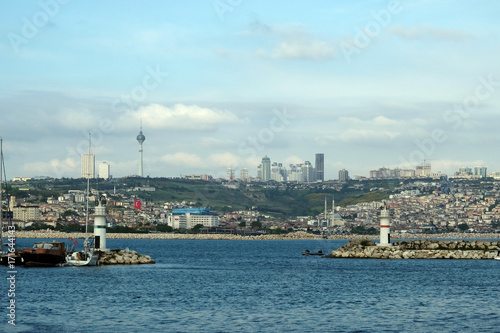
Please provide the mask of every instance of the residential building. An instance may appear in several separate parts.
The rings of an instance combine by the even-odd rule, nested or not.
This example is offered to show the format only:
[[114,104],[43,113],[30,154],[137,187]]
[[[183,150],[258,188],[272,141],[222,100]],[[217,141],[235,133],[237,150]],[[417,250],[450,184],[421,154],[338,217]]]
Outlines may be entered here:
[[240,170],[240,179],[243,181],[249,181],[250,179],[249,175],[249,171],[248,168],[244,168]]
[[13,219],[17,221],[22,221],[26,222],[33,221],[38,221],[40,218],[40,211],[39,206],[33,205],[31,206],[23,206],[13,207],[12,212],[13,210]]
[[95,178],[95,158],[94,154],[83,154],[82,156],[81,171],[81,177],[84,178],[90,179]]
[[99,165],[99,178],[108,179],[110,178],[110,165],[106,162],[101,162]]
[[474,167],[474,175],[479,177],[483,178],[487,177],[487,167],[485,166],[478,166]]
[[316,175],[316,179],[320,181],[324,181],[324,154],[322,153],[317,153],[315,157],[315,165]]
[[340,181],[344,182],[349,180],[349,175],[347,170],[345,169],[341,169],[343,170],[339,170],[339,181]]
[[262,158],[262,164],[261,162],[262,168],[261,170],[262,174],[262,181],[269,181],[271,178],[271,163],[270,159],[266,154],[266,156]]

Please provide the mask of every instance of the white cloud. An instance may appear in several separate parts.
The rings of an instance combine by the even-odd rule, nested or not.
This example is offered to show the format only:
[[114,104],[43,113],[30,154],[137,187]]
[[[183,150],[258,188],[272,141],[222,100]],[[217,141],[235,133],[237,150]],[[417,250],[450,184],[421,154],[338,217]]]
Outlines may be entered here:
[[315,60],[327,60],[333,58],[336,53],[335,47],[323,41],[315,40],[293,40],[291,41],[284,41],[278,44],[274,50],[270,54],[271,58],[276,59],[292,59]]
[[219,153],[210,155],[209,160],[211,164],[215,167],[223,167],[221,168],[228,167],[236,168],[241,165],[241,161],[239,157],[231,153],[225,152],[227,153]]
[[290,26],[272,26],[264,24],[260,22],[254,23],[251,26],[250,31],[246,32],[248,34],[277,37],[279,41],[271,51],[261,49],[256,52],[257,56],[275,59],[308,60],[326,60],[331,59],[336,56],[336,49],[333,43],[329,43],[319,39],[311,37],[311,33],[300,27]]
[[73,158],[68,158],[63,160],[57,159],[53,159],[48,162],[37,162],[27,163],[22,166],[23,172],[32,175],[54,175],[57,177],[63,177],[74,176],[75,172],[80,170],[80,161],[77,161]]
[[338,135],[338,139],[345,143],[351,142],[379,141],[391,140],[399,136],[401,134],[397,132],[387,131],[383,131],[360,129],[349,129]]
[[449,175],[452,176],[459,168],[464,167],[484,166],[487,164],[482,160],[463,160],[443,159],[438,160],[428,160],[431,164],[433,171],[440,171]]
[[144,126],[154,129],[173,129],[198,131],[211,130],[215,129],[217,125],[222,124],[238,123],[242,121],[234,114],[228,111],[207,108],[194,105],[175,104],[174,106],[169,107],[158,104],[152,104],[139,108],[133,116],[135,127],[141,118]]
[[405,38],[414,39],[441,39],[460,40],[474,38],[474,36],[459,30],[442,28],[433,26],[429,24],[422,24],[422,25],[410,27],[406,27],[401,25],[395,25],[388,28],[389,32],[394,35]]
[[304,163],[304,159],[298,157],[298,156],[293,155],[288,157],[284,160],[284,165],[288,166],[290,164],[297,164]]
[[161,159],[168,164],[186,167],[192,167],[199,168],[205,164],[201,158],[197,155],[183,152],[177,152],[177,153],[165,155]]
[[234,146],[235,142],[231,140],[225,139],[220,139],[212,137],[203,137],[200,139],[200,143],[203,147],[210,148],[215,147],[230,146]]

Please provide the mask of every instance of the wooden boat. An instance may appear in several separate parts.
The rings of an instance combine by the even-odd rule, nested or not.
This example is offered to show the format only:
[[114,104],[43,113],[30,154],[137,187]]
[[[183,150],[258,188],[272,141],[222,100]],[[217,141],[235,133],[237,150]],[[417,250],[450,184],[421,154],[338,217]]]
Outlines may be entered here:
[[38,242],[30,249],[23,249],[20,254],[24,262],[24,265],[28,267],[48,267],[61,266],[65,261],[66,254],[65,243],[63,242],[57,242]]

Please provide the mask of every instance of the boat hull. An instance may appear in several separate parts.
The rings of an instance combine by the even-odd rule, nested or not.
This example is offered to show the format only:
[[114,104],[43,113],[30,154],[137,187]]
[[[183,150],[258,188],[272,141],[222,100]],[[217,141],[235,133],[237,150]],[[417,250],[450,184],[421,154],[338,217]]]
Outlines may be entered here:
[[6,266],[11,265],[20,266],[24,264],[24,261],[22,257],[18,254],[13,255],[5,254],[0,256],[0,265]]
[[67,256],[65,261],[67,266],[94,266],[98,265],[98,261],[99,257],[97,253],[92,253],[94,252],[89,253],[83,252],[74,252],[76,253],[72,253]]
[[25,266],[30,267],[53,267],[61,265],[65,262],[65,256],[56,254],[36,253],[29,253],[25,252],[21,254]]

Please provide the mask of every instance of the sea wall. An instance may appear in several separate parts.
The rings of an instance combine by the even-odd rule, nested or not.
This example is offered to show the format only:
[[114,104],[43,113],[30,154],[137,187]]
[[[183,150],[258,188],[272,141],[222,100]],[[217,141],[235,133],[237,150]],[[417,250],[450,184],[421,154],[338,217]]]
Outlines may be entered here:
[[[255,236],[251,236],[228,234],[188,234],[166,233],[107,233],[106,238],[109,239],[201,239],[205,240],[209,239],[218,240],[240,240],[289,239],[320,239],[321,236],[316,235],[305,232],[295,232],[281,235],[274,235],[270,234]],[[16,238],[62,238],[62,239],[71,237],[75,239],[85,238],[85,233],[69,233],[50,231],[45,231],[43,232],[37,231],[35,232],[16,232]]]
[[[257,236],[251,236],[228,234],[189,234],[167,233],[107,233],[106,237],[109,239],[194,239],[233,240],[275,240],[280,239],[284,240],[289,239],[322,239],[322,236],[300,231],[291,233],[279,235],[275,235],[269,234]],[[391,233],[391,239],[410,239],[414,238],[425,239],[460,239],[464,238],[473,239],[500,239],[500,234],[496,233],[469,234],[461,233],[433,234],[421,234],[417,235],[411,234],[401,234]],[[18,231],[15,235],[16,238],[60,238],[62,239],[71,237],[76,239],[81,238],[85,238],[85,233],[67,233],[55,231],[34,231],[26,232]],[[364,240],[368,240],[378,238],[378,236],[368,235],[330,235],[327,239],[342,239],[349,240],[353,239]]]
[[381,259],[494,259],[500,246],[500,241],[489,241],[479,240],[467,241],[463,240],[453,241],[425,240],[403,241],[395,241],[392,246],[377,246],[377,243],[370,240],[353,240],[326,256],[329,258],[358,258]]

